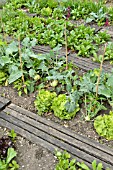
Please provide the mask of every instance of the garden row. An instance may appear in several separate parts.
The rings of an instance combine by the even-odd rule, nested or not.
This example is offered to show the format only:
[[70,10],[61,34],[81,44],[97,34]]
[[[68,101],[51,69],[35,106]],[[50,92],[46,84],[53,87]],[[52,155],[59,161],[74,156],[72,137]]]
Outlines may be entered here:
[[[101,56],[98,56],[98,50],[101,45],[109,41],[106,51],[105,60],[112,60],[113,56],[112,52],[113,48],[113,44],[111,40],[109,35],[105,32],[97,31],[96,29],[92,28],[86,24],[84,25],[77,25],[76,20],[80,19],[84,19],[84,22],[87,23],[92,22],[92,21],[101,25],[105,25],[107,18],[108,22],[108,26],[113,20],[113,7],[107,8],[103,2],[95,3],[91,1],[89,2],[86,0],[83,4],[83,1],[73,1],[75,0],[63,2],[50,0],[41,2],[40,0],[34,1],[21,1],[15,0],[17,1],[10,1],[3,9],[1,17],[1,23],[2,27],[0,28],[0,32],[4,34],[4,39],[7,34],[17,38],[20,37],[22,40],[26,36],[32,39],[35,37],[38,45],[48,45],[52,48],[56,47],[59,43],[62,47],[67,43],[67,48],[77,52],[78,56],[87,57],[93,56],[94,61],[101,61]],[[37,16],[32,17],[27,14],[30,13],[35,13]]]
[[[25,38],[22,42],[22,48],[20,48],[20,41],[18,42],[14,41],[8,45],[1,41],[2,45],[1,46],[0,71],[0,84],[3,85],[13,84],[18,91],[18,95],[22,95],[23,92],[27,94],[30,92],[34,92],[36,90],[40,90],[35,101],[35,105],[38,111],[38,114],[41,115],[48,112],[52,112],[61,119],[70,119],[75,116],[77,111],[79,111],[81,107],[81,103],[84,103],[85,113],[85,120],[89,120],[93,118],[97,115],[99,111],[103,110],[107,110],[105,103],[107,102],[109,106],[112,110],[113,104],[113,76],[112,72],[110,73],[104,73],[102,70],[102,61],[100,69],[95,69],[86,73],[82,76],[77,76],[78,69],[71,63],[68,64],[68,70],[66,67],[65,57],[58,57],[58,51],[60,47],[58,46],[52,51],[47,54],[35,54],[32,50],[33,44],[34,46],[36,41],[34,38],[31,42],[29,38]],[[108,139],[113,139],[113,134],[112,121],[113,113],[111,110],[110,115],[101,116],[101,115],[96,118],[94,122],[95,127],[97,132]]]

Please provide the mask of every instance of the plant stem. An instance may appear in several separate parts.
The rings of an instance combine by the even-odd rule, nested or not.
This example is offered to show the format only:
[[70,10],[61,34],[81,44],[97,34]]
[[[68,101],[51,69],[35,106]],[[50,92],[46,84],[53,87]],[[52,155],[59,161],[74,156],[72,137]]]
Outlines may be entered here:
[[86,113],[85,113],[87,117],[87,104],[86,97],[86,93],[85,96],[85,105]]
[[18,36],[18,40],[19,46],[18,44],[19,53],[20,65],[20,66],[22,73],[22,78],[23,86],[25,81],[24,78],[23,70],[22,59],[21,51],[20,40],[20,36]]
[[[3,33],[3,38],[6,43],[7,43],[6,39],[6,35],[4,29],[4,24],[2,20],[2,16],[1,16],[1,25]],[[4,12],[4,8],[3,10],[3,14],[2,14],[3,16]]]
[[66,71],[68,68],[68,55],[67,44],[67,40],[66,27],[66,20],[65,22],[65,44],[66,56]]
[[96,86],[96,97],[98,97],[98,90],[100,79],[101,74],[102,72],[102,68],[104,60],[104,58],[106,50],[106,43],[104,49],[104,55],[103,53],[102,58],[100,66],[99,73]]

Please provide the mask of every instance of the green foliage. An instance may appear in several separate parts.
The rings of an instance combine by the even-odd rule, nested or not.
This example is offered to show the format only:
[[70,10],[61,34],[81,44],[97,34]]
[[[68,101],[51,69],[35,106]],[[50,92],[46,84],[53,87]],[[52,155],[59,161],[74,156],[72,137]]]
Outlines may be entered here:
[[[109,60],[111,64],[113,63],[112,59],[113,61],[113,52],[112,54],[113,48],[113,42],[108,42],[107,45],[105,54],[104,59],[105,60]],[[102,55],[97,56],[96,54],[93,58],[93,61],[100,62],[101,62],[102,59]],[[103,47],[102,49],[104,50]]]
[[64,94],[60,94],[57,98],[57,94],[54,92],[50,92],[46,90],[42,89],[43,90],[40,90],[37,96],[35,102],[34,100],[35,106],[38,111],[37,113],[40,115],[41,115],[45,114],[43,113],[54,112],[54,115],[62,120],[64,119],[68,119],[68,120],[75,116],[76,114],[76,112],[78,112],[80,108],[79,109],[79,105],[80,104],[76,103],[76,108],[75,106],[74,111],[70,112],[66,111],[66,107],[65,106],[67,102],[68,101],[66,95]]
[[15,148],[8,148],[7,155],[7,156],[6,160],[4,160],[0,159],[0,170],[9,170],[7,169],[12,170],[17,170],[19,167],[20,166],[16,163],[17,162],[12,159],[15,158],[17,154],[15,150],[13,149]]
[[56,96],[56,93],[54,92],[50,92],[46,90],[42,89],[43,90],[40,90],[37,96],[35,101],[34,101],[36,109],[38,110],[38,114],[41,115],[43,115],[45,113],[51,112],[51,107],[53,100]]
[[84,101],[85,105],[86,112],[85,115],[86,113],[85,120],[87,120],[88,121],[93,118],[97,115],[99,111],[103,110],[107,110],[107,109],[103,104],[102,102],[98,101],[99,99],[95,97],[97,96],[93,95],[95,94],[89,93],[84,100],[86,101]]
[[76,159],[72,159],[70,162],[70,159],[71,157],[69,153],[65,151],[66,152],[60,153],[62,152],[56,152],[56,155],[59,162],[57,164],[55,168],[55,170],[65,170],[69,169],[72,170],[76,170],[76,165],[75,167]]
[[96,117],[94,122],[94,126],[96,130],[97,133],[101,136],[109,140],[113,140],[113,113],[111,110],[108,116],[107,114],[102,116],[102,115]]
[[7,75],[4,71],[0,70],[0,85],[4,84],[7,78]]
[[[55,154],[58,160],[58,162],[55,167],[55,170],[102,170],[103,168],[103,167],[102,163],[98,163],[98,165],[95,159],[92,163],[92,167],[91,169],[83,162],[81,163],[76,161],[76,159],[71,159],[71,155],[67,152],[65,151],[61,153],[62,152],[57,151],[56,154]],[[111,170],[108,168],[106,168],[106,170]]]
[[14,89],[15,87],[18,91],[18,95],[20,96],[23,94],[21,93],[29,94],[27,93],[32,93],[34,90],[34,81],[27,80],[23,82],[25,83],[22,82],[22,79],[19,79],[15,81],[14,84]]
[[16,141],[15,140],[17,136],[17,135],[14,130],[13,128],[9,133],[8,136],[11,137],[12,141]]
[[43,7],[45,8],[42,8],[41,13],[42,16],[50,16],[52,13],[52,9],[48,7],[47,8]]
[[[77,1],[69,1],[62,2],[50,0],[41,2],[40,0],[31,2],[30,0],[28,1],[12,1],[5,6],[3,13],[4,11],[2,19],[4,24],[4,28],[5,29],[1,30],[10,35],[16,36],[17,38],[19,34],[22,40],[25,36],[25,35],[31,38],[36,37],[37,41],[37,44],[44,45],[48,45],[52,48],[53,48],[59,44],[65,45],[64,36],[64,28],[65,20],[63,16],[65,15],[68,6],[71,10],[71,15],[69,19],[78,19],[82,18],[86,18],[91,12],[94,13],[98,13],[98,15],[101,15],[101,12],[104,16],[106,14],[107,8],[104,7],[102,3],[96,3],[85,1],[85,2],[77,0]],[[95,31],[89,27],[83,26],[84,25],[79,26],[75,26],[75,24],[71,24],[70,20],[67,23],[66,30],[67,28],[67,33],[68,47],[75,50],[75,51],[79,53],[77,54],[84,57],[88,57],[91,55],[95,56],[99,45],[101,42],[101,44],[108,40],[105,37],[98,33],[95,34]],[[26,7],[31,12],[37,13],[37,16],[33,17],[29,17],[23,10],[16,10],[21,8],[22,6]],[[100,25],[103,21],[103,19],[98,19],[100,23]],[[103,18],[103,16],[99,16],[99,18]],[[46,17],[48,18],[43,18]]]
[[[47,84],[53,87],[53,82],[55,83],[56,82],[55,90],[59,93],[61,91],[66,91],[71,92],[72,88],[75,88],[75,84],[74,82],[77,78],[77,76],[73,76],[75,73],[74,69],[76,69],[74,65],[70,63],[69,65],[69,69],[67,70],[63,69],[65,68],[65,57],[62,57],[58,58],[59,52],[60,48],[61,50],[61,45],[59,45],[47,54],[35,54],[31,48],[36,44],[36,39],[30,40],[31,39],[27,37],[23,39],[22,44],[21,53],[22,63],[20,64],[20,57],[19,55],[18,42],[14,41],[4,46],[4,50],[1,50],[0,67],[1,69],[5,71],[4,73],[8,72],[8,74],[7,79],[9,84],[14,84],[14,88],[16,88],[20,97],[22,94],[23,93],[27,94],[32,92],[36,89],[36,85],[38,85],[42,83],[43,80],[43,88]],[[56,88],[60,83],[61,85],[61,89]],[[22,77],[24,74],[24,82],[22,81]],[[21,64],[22,65],[22,69],[19,68]],[[4,76],[2,80],[3,81],[4,80]],[[55,57],[56,54],[56,59]]]
[[104,25],[106,17],[107,17],[107,12],[106,14],[107,10],[108,9],[102,8],[101,8],[96,12],[98,13],[92,12],[90,13],[88,18],[86,20],[87,23],[94,21],[98,23],[99,26]]
[[69,35],[67,39],[68,39],[68,45],[71,49],[75,49],[78,53],[79,56],[88,57],[92,56],[96,56],[97,49],[98,45],[102,44],[109,40],[110,38],[110,36],[105,32],[97,32],[99,33],[95,34],[95,29],[90,27],[86,27],[85,25],[81,25],[77,27],[70,31]]
[[112,42],[108,42],[105,54],[105,56],[104,60],[111,60],[112,63],[113,57],[113,43]]
[[76,107],[73,112],[70,112],[66,111],[66,107],[65,106],[67,102],[67,99],[65,94],[60,94],[59,96],[54,98],[52,103],[52,107],[51,107],[54,112],[54,114],[55,116],[60,118],[61,120],[66,119],[68,120],[74,117],[79,110],[80,108],[79,109],[79,105],[77,102]]

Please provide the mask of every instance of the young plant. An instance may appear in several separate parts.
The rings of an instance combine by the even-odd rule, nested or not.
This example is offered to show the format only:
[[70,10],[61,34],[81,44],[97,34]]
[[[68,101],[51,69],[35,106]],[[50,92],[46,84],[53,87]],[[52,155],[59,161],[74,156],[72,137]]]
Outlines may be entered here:
[[17,162],[12,159],[15,158],[17,154],[17,152],[13,149],[15,148],[8,148],[6,160],[4,160],[0,159],[0,170],[7,170],[11,168],[12,170],[16,170],[19,169],[19,165],[16,163]]
[[40,90],[37,96],[35,101],[34,102],[35,106],[37,110],[37,112],[39,115],[43,115],[45,113],[51,112],[52,110],[51,106],[53,101],[56,96],[56,93],[54,92],[50,92],[46,90],[42,89],[43,90]]
[[97,133],[101,136],[109,140],[113,140],[113,111],[109,111],[111,112],[108,114],[102,115],[104,116],[101,115],[96,117],[94,123],[94,127]]
[[93,21],[97,22],[99,26],[104,25],[106,17],[107,17],[107,13],[105,11],[104,12],[105,8],[103,9],[102,7],[96,12],[98,13],[92,12],[91,12],[89,16],[86,20],[86,23],[89,23]]
[[17,136],[17,135],[14,130],[13,128],[9,133],[8,136],[11,137],[12,141],[14,142]]
[[[91,169],[93,170],[102,170],[103,168],[103,167],[102,163],[98,163],[98,165],[95,159],[92,163],[92,168],[90,169],[83,161],[81,164],[81,162],[77,162],[76,157],[75,159],[71,159],[71,155],[66,151],[62,152],[58,151],[57,150],[55,154],[58,160],[58,162],[55,167],[55,170],[91,170]],[[106,170],[111,170],[108,168],[106,168]]]
[[17,163],[14,159],[16,157],[17,153],[14,149],[14,141],[12,141],[10,137],[6,136],[2,136],[2,138],[0,140],[0,170],[10,170],[8,169],[12,170],[16,170],[19,169],[19,165]]
[[65,94],[60,94],[60,96],[59,94],[57,98],[56,96],[53,100],[51,108],[53,111],[55,116],[61,119],[61,120],[66,119],[68,120],[74,117],[79,110],[80,110],[79,105],[80,104],[76,103],[76,106],[74,110],[72,112],[70,109],[70,112],[67,111],[65,106],[68,101],[68,100]]
[[103,104],[103,103],[97,100],[100,100],[96,98],[94,94],[90,93],[87,95],[85,95],[85,100],[84,98],[85,102],[84,100],[85,106],[85,111],[86,109],[85,113],[86,111],[85,116],[85,120],[88,121],[89,121],[97,115],[99,111],[103,110],[107,110],[107,109]]

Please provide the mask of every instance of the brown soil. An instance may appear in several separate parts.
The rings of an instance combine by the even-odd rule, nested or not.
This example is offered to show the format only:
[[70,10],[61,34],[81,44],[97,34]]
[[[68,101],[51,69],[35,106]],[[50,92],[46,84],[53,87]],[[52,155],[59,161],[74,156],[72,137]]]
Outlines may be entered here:
[[[55,166],[56,162],[56,157],[51,153],[47,150],[39,145],[36,145],[32,143],[20,136],[18,136],[16,140],[15,146],[16,148],[17,154],[18,152],[16,160],[18,163],[20,167],[19,170],[53,170]],[[5,128],[0,128],[0,139],[3,135],[7,135],[8,134],[8,130]]]
[[[17,162],[18,162],[20,166],[19,170],[54,170],[56,162],[57,162],[56,158],[54,155],[44,148],[42,146],[34,144],[29,141],[18,135],[16,142],[16,148],[18,153],[17,158]],[[82,109],[76,116],[76,117],[69,121],[62,121],[52,115],[44,115],[45,119],[51,120],[60,124],[65,127],[69,128],[73,131],[84,136],[86,136],[101,143],[113,148],[113,141],[108,141],[98,136],[98,135],[95,131],[93,125],[93,120],[89,122],[84,121],[84,112]],[[11,100],[11,102],[15,104],[33,112],[36,113],[36,111],[34,107],[34,101],[37,94],[37,92],[27,95],[29,96],[26,95],[19,97],[17,92],[14,88],[10,86],[6,87],[1,87],[0,85],[0,96],[6,97],[7,98]],[[5,128],[0,127],[0,137],[8,133],[8,130]],[[113,26],[108,26],[110,27],[106,27],[107,30],[113,31]],[[92,27],[98,28],[99,27],[92,24]],[[82,19],[78,24],[83,23]],[[113,4],[109,3],[108,6],[112,5]]]

